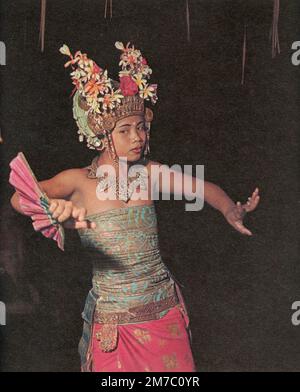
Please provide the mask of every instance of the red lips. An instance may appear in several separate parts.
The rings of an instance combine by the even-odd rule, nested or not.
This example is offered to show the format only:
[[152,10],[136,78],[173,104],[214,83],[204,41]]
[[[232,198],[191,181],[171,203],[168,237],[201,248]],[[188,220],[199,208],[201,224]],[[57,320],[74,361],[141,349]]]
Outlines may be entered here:
[[142,150],[142,146],[137,147],[130,150],[133,151],[137,152]]

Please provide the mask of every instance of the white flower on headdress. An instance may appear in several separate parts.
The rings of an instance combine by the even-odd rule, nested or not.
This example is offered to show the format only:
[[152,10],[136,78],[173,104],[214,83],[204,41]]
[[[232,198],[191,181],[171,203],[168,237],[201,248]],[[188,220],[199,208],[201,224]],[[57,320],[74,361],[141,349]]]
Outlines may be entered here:
[[76,70],[70,73],[70,74],[73,80],[74,79],[80,79],[82,75],[81,76],[81,71],[80,69],[76,69]]
[[124,76],[130,76],[131,74],[132,73],[128,70],[123,70],[119,72],[119,76],[120,78]]
[[87,102],[90,107],[90,109],[88,109],[92,112],[101,114],[100,109],[100,108],[98,100],[96,97],[87,96],[86,99]]
[[133,45],[130,48],[130,42],[127,43],[126,47],[123,46],[125,45],[121,42],[117,41],[115,44],[116,48],[122,51],[123,52],[120,57],[119,67],[120,66],[121,66],[123,71],[128,69],[128,68],[134,73],[136,73],[142,61],[142,58],[140,50],[135,49]]
[[125,48],[124,49],[124,44],[121,42],[120,41],[116,41],[115,43],[115,47],[120,50],[124,50]]
[[135,69],[137,64],[138,64],[138,56],[132,52],[128,52],[121,55],[121,60],[119,63],[119,65],[126,69],[128,67],[132,68],[130,69]]
[[[111,80],[108,76],[107,70],[105,70],[102,75],[102,78],[107,80],[107,82],[111,83],[111,81]],[[111,86],[111,85],[110,83],[110,88]]]
[[147,83],[146,79],[143,78],[143,74],[140,73],[133,75],[133,79],[136,83],[139,88],[140,89],[142,90],[147,84]]
[[88,58],[86,53],[82,54],[81,51],[77,51],[79,52],[76,52],[74,57],[77,58],[78,58],[78,65],[83,68],[87,66],[88,66],[90,60]]
[[152,85],[154,84],[147,86],[144,89],[140,90],[139,95],[144,99],[149,100],[151,98],[156,96],[156,91],[157,85]]
[[121,57],[121,61],[119,62],[119,66],[122,66],[122,70],[126,70],[127,64],[128,66],[127,59],[123,57]]
[[119,90],[117,90],[117,91],[110,94],[106,94],[102,97],[99,98],[99,101],[102,102],[102,106],[103,110],[112,109],[114,109],[117,105],[121,103],[121,99],[125,97],[117,92],[121,91]]
[[152,69],[147,65],[141,65],[140,70],[141,73],[148,78],[150,78],[150,76],[152,73]]
[[62,44],[64,45],[59,49],[60,53],[61,53],[70,57],[71,57],[71,53],[69,48],[66,44]]
[[94,66],[94,62],[92,60],[88,60],[86,64],[86,65],[83,66],[83,69],[86,74],[88,80],[92,77],[93,73]]

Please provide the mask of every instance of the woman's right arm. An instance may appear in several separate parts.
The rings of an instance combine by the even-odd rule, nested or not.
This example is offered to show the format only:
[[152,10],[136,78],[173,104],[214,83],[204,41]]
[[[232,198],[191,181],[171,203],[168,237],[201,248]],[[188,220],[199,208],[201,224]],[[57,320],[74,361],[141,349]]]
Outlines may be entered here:
[[[53,199],[68,199],[73,194],[76,189],[76,182],[78,185],[78,178],[80,173],[80,169],[70,169],[61,172],[55,176],[50,179],[38,182],[44,192],[46,193],[50,200]],[[14,209],[23,215],[23,212],[19,203],[19,195],[16,191],[11,198],[11,204]]]
[[[69,169],[58,174],[51,179],[39,182],[39,184],[50,200],[49,210],[53,218],[57,219],[60,223],[64,223],[64,227],[72,229],[89,228],[95,228],[96,226],[95,222],[90,222],[85,220],[86,210],[84,207],[76,207],[70,199],[76,190],[81,182],[82,176],[82,169]],[[11,197],[11,204],[15,210],[23,214],[23,212],[19,203],[19,197],[17,192]]]

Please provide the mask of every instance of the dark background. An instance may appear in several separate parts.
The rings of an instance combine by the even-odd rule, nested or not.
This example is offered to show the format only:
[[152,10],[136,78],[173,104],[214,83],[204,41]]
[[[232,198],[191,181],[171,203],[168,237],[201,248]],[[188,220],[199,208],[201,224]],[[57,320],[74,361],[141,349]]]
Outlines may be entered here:
[[[77,141],[76,125],[72,117],[71,84],[68,71],[63,66],[66,59],[57,49],[66,42],[72,51],[83,50],[102,67],[107,67],[112,78],[117,78],[119,53],[114,47],[114,41],[131,42],[143,52],[153,70],[151,82],[157,82],[159,101],[154,109],[155,117],[151,132],[151,158],[168,164],[205,164],[205,179],[218,184],[235,200],[245,202],[257,185],[261,190],[261,202],[257,211],[246,217],[245,223],[254,233],[253,238],[245,237],[233,230],[219,213],[207,205],[201,212],[188,213],[184,209],[184,201],[160,201],[156,203],[159,222],[160,244],[163,260],[181,283],[190,316],[193,339],[193,350],[199,371],[300,371],[300,328],[291,324],[291,303],[300,300],[298,242],[298,195],[299,68],[291,64],[292,42],[299,40],[299,0],[280,1],[279,34],[281,53],[272,60],[269,33],[272,21],[273,0],[240,1],[210,0],[189,0],[191,40],[186,39],[185,0],[113,0],[113,19],[104,19],[104,0],[47,1],[45,52],[41,54],[38,44],[40,2],[1,0],[0,40],[5,42],[7,50],[7,65],[1,67],[1,90],[0,123],[4,140],[1,150],[1,238],[10,237],[9,242],[1,241],[2,250],[20,241],[24,244],[22,264],[16,263],[17,283],[11,281],[8,274],[2,271],[1,300],[7,303],[25,300],[31,305],[31,311],[7,314],[7,325],[2,327],[1,371],[79,371],[78,343],[81,333],[82,321],[80,317],[86,295],[91,285],[91,264],[79,253],[79,243],[76,233],[68,232],[67,249],[63,254],[53,242],[43,238],[34,232],[26,217],[16,216],[7,206],[12,190],[7,184],[10,160],[20,151],[24,153],[38,179],[46,179],[66,168],[86,166],[95,154]],[[241,86],[241,64],[244,24],[247,23],[247,61],[245,71],[245,84]],[[33,286],[39,296],[32,293]]]

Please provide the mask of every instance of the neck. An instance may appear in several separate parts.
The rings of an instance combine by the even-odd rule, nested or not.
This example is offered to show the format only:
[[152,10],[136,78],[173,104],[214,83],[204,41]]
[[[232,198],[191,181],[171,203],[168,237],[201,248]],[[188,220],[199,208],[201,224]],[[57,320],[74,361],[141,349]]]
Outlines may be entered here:
[[[97,164],[98,166],[105,165],[110,165],[115,166],[115,163],[107,150],[106,150],[99,154]],[[139,160],[132,162],[127,161],[127,162],[126,166],[127,170],[133,165],[139,163],[140,159]],[[123,167],[125,167],[124,165]],[[124,164],[124,161],[123,162]]]
[[107,150],[106,150],[99,154],[97,163],[99,167],[101,165],[106,165],[106,164],[110,165],[114,165],[114,162],[111,157]]

